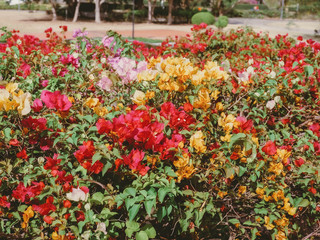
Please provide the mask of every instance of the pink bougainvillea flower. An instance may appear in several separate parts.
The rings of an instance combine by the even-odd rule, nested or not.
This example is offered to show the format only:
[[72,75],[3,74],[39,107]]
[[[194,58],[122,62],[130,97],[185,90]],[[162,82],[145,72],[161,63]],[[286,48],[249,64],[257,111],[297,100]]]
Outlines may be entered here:
[[270,156],[275,155],[277,152],[277,148],[274,142],[272,141],[268,141],[262,149],[262,151],[266,154]]
[[70,107],[71,109],[72,104],[69,100],[67,96],[60,93],[60,91],[51,92],[46,90],[43,90],[41,94],[41,99],[49,109],[55,109],[61,111],[69,111]]
[[42,110],[43,106],[43,104],[41,100],[37,98],[38,99],[35,99],[32,106],[30,107],[32,108],[34,112],[40,112]]
[[31,74],[31,69],[30,65],[29,65],[25,63],[23,63],[20,67],[17,72],[18,75],[23,77],[24,78],[25,78]]
[[100,81],[98,83],[97,81],[97,86],[98,86],[102,89],[108,91],[110,91],[113,84],[111,80],[107,77],[102,77]]

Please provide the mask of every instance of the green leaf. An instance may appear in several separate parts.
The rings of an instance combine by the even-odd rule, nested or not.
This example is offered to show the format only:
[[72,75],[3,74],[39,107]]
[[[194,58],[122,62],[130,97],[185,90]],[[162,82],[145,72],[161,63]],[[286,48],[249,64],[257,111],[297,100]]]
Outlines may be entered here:
[[97,152],[93,155],[92,160],[92,164],[94,164],[94,163],[102,158],[102,155],[98,152]]
[[155,238],[156,236],[156,231],[154,227],[150,224],[147,224],[140,229],[147,233],[148,237],[151,238]]
[[132,188],[126,188],[124,191],[124,193],[126,193],[134,197],[136,196],[136,189]]
[[96,202],[98,204],[103,204],[104,195],[100,192],[97,192],[93,194],[91,198],[91,201]]
[[309,204],[310,206],[310,204],[309,200],[305,199],[303,199],[298,205],[298,207],[307,207]]
[[160,188],[158,191],[159,202],[162,203],[165,197],[170,190],[168,187],[164,187],[166,188]]
[[145,231],[141,231],[137,233],[136,234],[135,236],[136,240],[148,240],[149,238],[146,232]]
[[132,221],[136,216],[140,208],[140,204],[134,204],[130,209],[128,212],[129,216],[129,221]]
[[232,218],[234,219],[229,219],[229,221],[230,223],[235,225],[236,224],[240,224],[240,221],[238,219]]
[[102,176],[104,176],[107,171],[112,167],[112,164],[109,162],[105,163],[105,164],[102,170]]
[[122,159],[122,158],[118,149],[117,148],[113,148],[113,153],[117,158]]
[[229,147],[230,148],[232,147],[234,143],[240,140],[242,140],[246,138],[246,134],[242,133],[237,133],[239,134],[233,134],[230,140]]
[[171,167],[167,166],[165,168],[165,172],[168,176],[173,177],[177,177],[176,173],[175,173]]
[[153,200],[148,200],[150,201],[145,201],[144,204],[146,211],[149,216],[151,216],[152,207],[155,205],[155,201]]
[[314,68],[313,67],[309,65],[310,66],[305,66],[304,69],[307,75],[307,77],[309,77],[313,74],[314,70]]
[[20,55],[19,49],[15,46],[13,46],[11,47],[13,51],[14,51],[18,58]]

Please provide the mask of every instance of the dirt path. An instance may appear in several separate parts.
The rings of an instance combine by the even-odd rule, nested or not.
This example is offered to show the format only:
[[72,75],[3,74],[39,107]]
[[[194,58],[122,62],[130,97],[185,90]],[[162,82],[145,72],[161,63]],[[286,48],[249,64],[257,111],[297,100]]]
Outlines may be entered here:
[[[74,23],[70,20],[66,21],[59,20],[54,22],[51,21],[51,16],[41,11],[35,12],[11,10],[0,10],[0,27],[7,26],[9,30],[15,29],[20,31],[21,34],[30,34],[35,35],[41,38],[45,38],[44,30],[50,27],[55,31],[60,32],[59,25],[68,25],[68,37],[72,37],[73,30],[86,28],[90,37],[101,37],[105,36],[106,32],[110,30],[116,31],[125,36],[132,36],[132,23],[128,22],[103,22],[98,24],[92,21],[81,21]],[[309,38],[314,36],[314,29],[320,29],[320,21],[292,20],[276,20],[231,18],[230,23],[226,29],[226,30],[243,26],[250,26],[257,31],[267,31],[273,37],[278,34],[288,34],[294,37],[301,35]],[[135,25],[135,37],[143,37],[162,40],[169,36],[184,36],[189,33],[192,25],[188,24],[178,25],[154,24],[140,23]]]

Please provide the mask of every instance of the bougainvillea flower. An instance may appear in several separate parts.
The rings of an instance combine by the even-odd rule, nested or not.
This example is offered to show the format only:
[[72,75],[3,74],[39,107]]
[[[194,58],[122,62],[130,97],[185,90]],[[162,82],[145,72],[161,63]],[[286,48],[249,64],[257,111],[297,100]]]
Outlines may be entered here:
[[304,164],[304,159],[300,158],[294,161],[295,166],[300,167]]
[[204,140],[205,136],[203,135],[202,131],[197,131],[191,136],[190,141],[190,146],[196,149],[196,151],[202,153],[206,151],[206,148]]
[[271,156],[275,155],[277,152],[277,148],[274,142],[269,140],[262,149],[263,152],[268,155]]
[[46,199],[46,203],[39,205],[32,205],[34,211],[35,211],[39,212],[42,216],[50,214],[48,213],[52,211],[54,211],[52,212],[56,211],[56,207],[53,203],[54,199],[52,196],[50,196]]
[[33,217],[34,217],[34,212],[32,208],[32,206],[30,206],[24,211],[23,216],[23,223],[21,225],[22,228],[26,228],[29,222],[29,219]]
[[6,196],[2,196],[1,198],[0,196],[0,206],[3,207],[10,208],[10,202],[7,201],[7,197]]
[[75,211],[75,214],[77,222],[80,222],[85,220],[85,216],[83,212],[81,211]]
[[48,215],[47,215],[45,216],[44,216],[43,220],[48,224],[52,224],[52,223],[54,219],[54,218]]
[[21,151],[16,154],[17,158],[23,159],[27,160],[28,158],[28,156],[26,152],[26,148],[23,148]]
[[30,107],[32,108],[34,112],[40,112],[42,110],[43,106],[43,104],[41,100],[37,98],[38,99],[35,99],[32,106]]
[[66,194],[66,198],[69,200],[78,202],[79,201],[87,201],[88,197],[88,194],[82,190],[82,189],[78,187],[79,188],[72,188],[72,191],[71,192]]
[[25,187],[23,182],[20,182],[16,189],[12,191],[12,197],[17,199],[21,201],[22,202],[27,202],[32,198],[40,194],[45,186],[46,185],[42,182],[32,182],[32,185],[28,187]]
[[49,109],[55,109],[61,111],[69,111],[70,107],[71,109],[72,104],[69,100],[67,96],[60,93],[60,91],[51,92],[46,90],[43,90],[41,94],[41,99]]

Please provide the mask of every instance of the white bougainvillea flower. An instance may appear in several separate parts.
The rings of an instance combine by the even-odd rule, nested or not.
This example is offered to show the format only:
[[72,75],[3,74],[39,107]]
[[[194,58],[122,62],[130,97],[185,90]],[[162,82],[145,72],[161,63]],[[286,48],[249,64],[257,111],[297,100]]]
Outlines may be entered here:
[[87,194],[82,190],[78,187],[79,188],[72,188],[72,192],[66,194],[67,199],[73,201],[87,201],[88,195],[89,194]]
[[272,110],[275,106],[276,102],[273,100],[271,100],[267,102],[266,107],[270,110]]

